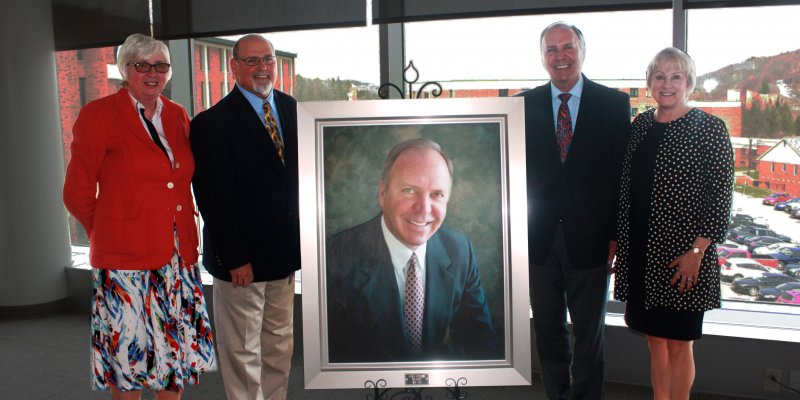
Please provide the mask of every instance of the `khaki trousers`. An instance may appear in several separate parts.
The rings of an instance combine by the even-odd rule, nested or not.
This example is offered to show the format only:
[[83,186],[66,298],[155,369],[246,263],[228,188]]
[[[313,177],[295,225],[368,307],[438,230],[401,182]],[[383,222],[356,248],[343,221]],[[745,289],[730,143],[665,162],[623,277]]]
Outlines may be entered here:
[[264,282],[254,282],[245,287],[234,288],[230,282],[214,279],[213,294],[213,304],[216,342],[219,355],[218,362],[228,400],[285,400],[287,396],[288,382],[293,348],[293,315],[295,280],[293,272],[287,278]]

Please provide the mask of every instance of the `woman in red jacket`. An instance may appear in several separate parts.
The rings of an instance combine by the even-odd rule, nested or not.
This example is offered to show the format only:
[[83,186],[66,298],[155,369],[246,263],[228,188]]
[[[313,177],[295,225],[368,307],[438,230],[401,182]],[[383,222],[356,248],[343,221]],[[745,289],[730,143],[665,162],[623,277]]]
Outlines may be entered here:
[[171,76],[169,51],[164,43],[138,33],[128,37],[119,50],[117,64],[123,79],[123,86],[117,93],[87,104],[80,112],[73,129],[72,158],[68,167],[64,189],[64,202],[68,210],[80,221],[89,237],[93,282],[92,318],[92,387],[97,390],[111,390],[114,399],[138,399],[145,388],[154,390],[158,399],[180,398],[185,382],[196,384],[200,373],[210,370],[215,364],[211,330],[197,264],[198,244],[194,205],[190,187],[194,164],[189,142],[189,119],[183,107],[159,95]]

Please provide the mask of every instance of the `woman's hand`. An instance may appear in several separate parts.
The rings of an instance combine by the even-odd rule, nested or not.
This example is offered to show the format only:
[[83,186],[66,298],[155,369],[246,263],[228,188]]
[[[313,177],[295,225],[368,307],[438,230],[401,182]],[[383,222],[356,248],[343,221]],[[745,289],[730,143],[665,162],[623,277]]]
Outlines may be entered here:
[[[697,237],[694,241],[691,249],[682,254],[667,265],[667,268],[675,268],[676,270],[671,280],[671,285],[678,284],[678,288],[680,292],[688,291],[699,283],[699,275],[700,265],[705,252],[711,242],[707,239],[702,237]],[[694,250],[699,248],[699,252]]]
[[689,290],[696,285],[699,279],[699,271],[704,252],[694,253],[691,249],[678,257],[667,265],[667,268],[675,268],[676,270],[671,280],[671,285],[678,284],[678,288],[680,292],[688,291]]

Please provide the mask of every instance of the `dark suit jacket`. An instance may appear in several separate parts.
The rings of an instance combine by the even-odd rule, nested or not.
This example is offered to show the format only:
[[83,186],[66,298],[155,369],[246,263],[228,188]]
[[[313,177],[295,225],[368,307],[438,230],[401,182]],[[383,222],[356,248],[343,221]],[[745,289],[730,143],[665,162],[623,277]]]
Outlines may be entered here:
[[574,268],[590,268],[607,264],[608,243],[615,235],[616,203],[618,196],[618,183],[623,154],[631,130],[629,96],[591,81],[584,76],[584,85],[572,140],[565,164],[561,164],[555,130],[550,83],[519,94],[525,98],[526,142],[528,205],[529,253],[532,264],[544,264],[553,246],[556,229],[561,220],[570,261]]
[[229,271],[248,262],[252,263],[255,281],[280,280],[300,268],[298,201],[297,143],[296,101],[286,94],[273,90],[279,114],[285,148],[284,153],[286,164],[282,164],[265,126],[239,89],[235,87],[230,93],[208,110],[195,117],[191,123],[191,144],[196,163],[193,185],[198,206],[204,220],[203,237],[203,263],[209,273],[218,279],[230,281]]
[[327,297],[329,353],[331,362],[390,362],[439,359],[447,360],[494,359],[502,358],[502,349],[498,346],[487,303],[481,284],[480,275],[473,247],[465,236],[442,226],[427,242],[425,303],[422,352],[415,356],[409,350],[397,283],[388,248],[383,237],[380,215],[367,222],[334,235],[327,242]]

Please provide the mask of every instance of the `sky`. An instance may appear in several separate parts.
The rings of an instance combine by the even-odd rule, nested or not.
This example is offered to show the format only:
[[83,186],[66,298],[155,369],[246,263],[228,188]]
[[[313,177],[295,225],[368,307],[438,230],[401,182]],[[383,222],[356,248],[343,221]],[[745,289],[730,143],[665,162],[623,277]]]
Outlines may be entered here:
[[[540,62],[538,44],[540,31],[552,22],[562,20],[576,25],[582,30],[587,42],[587,52],[583,70],[591,79],[643,79],[646,66],[657,51],[671,44],[671,10],[655,10],[471,19],[412,23],[405,24],[406,46],[406,60],[413,60],[420,73],[420,81],[443,80],[546,79],[547,75]],[[723,9],[690,10],[688,16],[688,52],[695,60],[698,76],[753,56],[770,56],[800,48],[800,26],[797,22],[800,6],[772,6]],[[296,65],[297,73],[305,77],[352,79],[379,84],[379,43],[377,26],[275,33],[266,34],[273,42],[277,49],[297,54]]]

